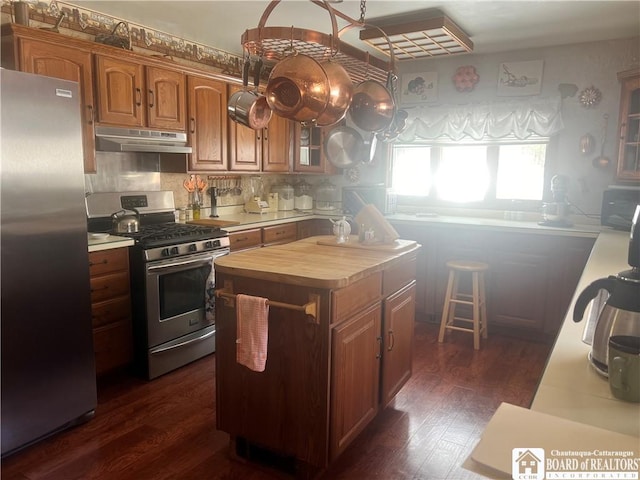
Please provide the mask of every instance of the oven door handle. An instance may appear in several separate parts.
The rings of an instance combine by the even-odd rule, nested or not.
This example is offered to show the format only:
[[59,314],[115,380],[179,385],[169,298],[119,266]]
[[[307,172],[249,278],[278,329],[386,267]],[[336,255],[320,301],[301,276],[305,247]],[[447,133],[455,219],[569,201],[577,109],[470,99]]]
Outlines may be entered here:
[[215,329],[199,337],[181,342],[176,344],[165,347],[160,348],[150,351],[150,354],[156,354],[183,347],[187,345],[202,341],[212,336],[216,333]]
[[179,267],[194,266],[199,264],[204,265],[210,264],[218,256],[212,255],[207,257],[182,261],[182,262],[177,261],[175,262],[158,265],[147,265],[147,271],[149,272],[159,270],[166,270],[175,269]]

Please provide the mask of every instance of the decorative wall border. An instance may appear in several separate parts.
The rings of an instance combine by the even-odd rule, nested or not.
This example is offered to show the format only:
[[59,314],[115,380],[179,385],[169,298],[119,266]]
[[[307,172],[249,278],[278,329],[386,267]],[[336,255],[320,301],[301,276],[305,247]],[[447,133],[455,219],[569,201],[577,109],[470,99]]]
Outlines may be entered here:
[[[161,55],[180,58],[219,69],[221,73],[241,78],[242,57],[199,43],[191,41],[126,20],[77,6],[71,3],[54,0],[22,0],[30,4],[30,20],[50,25],[55,25],[61,14],[65,15],[59,27],[93,36],[110,34],[119,22],[123,22],[128,26],[131,46],[145,50],[151,51]],[[13,9],[11,0],[1,0],[1,12],[12,15]],[[126,28],[120,27],[117,33],[121,35]]]

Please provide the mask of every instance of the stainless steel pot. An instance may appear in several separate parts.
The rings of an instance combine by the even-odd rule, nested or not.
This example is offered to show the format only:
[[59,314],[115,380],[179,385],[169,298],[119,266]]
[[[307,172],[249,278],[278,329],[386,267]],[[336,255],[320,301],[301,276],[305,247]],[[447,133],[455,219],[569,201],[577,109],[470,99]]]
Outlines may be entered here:
[[259,79],[262,68],[262,59],[256,62],[254,78],[254,91],[246,90],[248,83],[248,73],[250,66],[249,60],[246,60],[243,70],[243,85],[245,89],[232,94],[228,102],[228,114],[231,119],[243,125],[255,130],[259,130],[267,126],[272,116],[272,112],[267,102],[267,98],[258,93]]
[[138,233],[140,225],[139,218],[139,212],[134,209],[132,214],[127,212],[129,211],[123,209],[114,213],[111,215],[112,219],[113,229],[116,233]]

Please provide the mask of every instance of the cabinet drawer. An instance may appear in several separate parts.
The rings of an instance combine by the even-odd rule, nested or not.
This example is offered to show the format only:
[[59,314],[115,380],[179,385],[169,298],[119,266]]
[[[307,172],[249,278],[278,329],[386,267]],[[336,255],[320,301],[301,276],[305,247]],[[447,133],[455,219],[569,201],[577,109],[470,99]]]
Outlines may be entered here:
[[131,362],[133,355],[132,325],[130,321],[122,321],[93,330],[94,351],[96,364],[96,374],[99,375],[115,368],[126,365]]
[[99,277],[91,278],[90,282],[91,288],[91,302],[95,303],[120,296],[128,295],[129,291],[129,276],[128,271],[107,275]]
[[386,297],[412,282],[416,277],[416,255],[410,255],[384,271],[383,278],[383,297]]
[[262,232],[260,228],[259,228],[229,233],[230,247],[231,251],[235,251],[260,246],[262,243]]
[[332,317],[336,323],[343,321],[362,308],[380,299],[382,288],[382,272],[377,272],[369,276],[356,282],[349,286],[332,292]]
[[263,244],[285,243],[297,240],[297,226],[295,222],[263,228]]
[[128,258],[128,249],[124,248],[113,249],[93,252],[89,253],[90,274],[91,276],[100,275],[112,272],[123,271],[123,270],[128,271],[129,267]]
[[123,296],[115,299],[102,302],[92,305],[92,324],[94,328],[100,327],[104,325],[131,318],[131,311],[130,296]]

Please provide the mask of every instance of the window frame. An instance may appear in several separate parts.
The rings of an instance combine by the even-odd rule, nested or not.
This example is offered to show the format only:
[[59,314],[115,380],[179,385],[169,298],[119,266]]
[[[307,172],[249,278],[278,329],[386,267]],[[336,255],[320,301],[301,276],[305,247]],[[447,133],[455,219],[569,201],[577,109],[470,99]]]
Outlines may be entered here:
[[[457,141],[446,139],[439,139],[427,142],[423,141],[403,144],[399,142],[395,143],[390,150],[389,180],[392,185],[394,153],[394,147],[430,147],[430,172],[431,178],[435,178],[442,154],[442,148],[448,146],[487,145],[487,166],[489,170],[489,184],[484,200],[477,202],[456,202],[444,200],[437,198],[434,182],[429,187],[429,196],[404,195],[397,191],[397,205],[411,207],[432,207],[478,209],[514,210],[525,211],[539,211],[546,198],[550,195],[550,181],[555,164],[553,152],[557,149],[555,137],[543,137],[534,135],[526,139],[519,139],[513,136],[497,139],[484,139],[480,140],[464,139]],[[536,200],[496,199],[497,186],[497,174],[499,159],[499,146],[505,145],[542,144],[546,144],[542,199]]]

